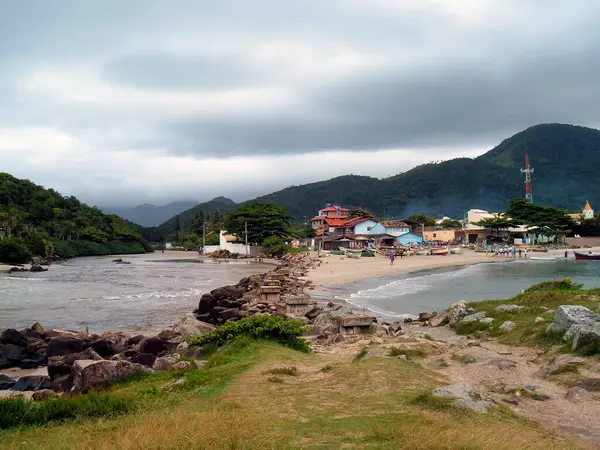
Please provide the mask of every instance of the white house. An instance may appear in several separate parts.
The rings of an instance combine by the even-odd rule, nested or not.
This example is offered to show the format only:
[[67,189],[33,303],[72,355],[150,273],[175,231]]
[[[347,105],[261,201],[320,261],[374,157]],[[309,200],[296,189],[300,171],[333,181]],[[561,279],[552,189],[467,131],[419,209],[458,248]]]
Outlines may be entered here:
[[409,225],[401,221],[388,221],[381,223],[384,227],[384,233],[394,236],[399,236],[404,234],[410,232],[410,228]]

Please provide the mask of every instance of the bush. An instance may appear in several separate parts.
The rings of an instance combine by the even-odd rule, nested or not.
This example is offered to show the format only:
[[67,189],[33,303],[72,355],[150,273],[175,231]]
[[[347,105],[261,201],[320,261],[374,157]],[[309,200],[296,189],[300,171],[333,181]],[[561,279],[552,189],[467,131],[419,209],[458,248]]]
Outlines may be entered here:
[[54,251],[56,255],[62,258],[72,258],[82,256],[100,256],[120,254],[136,254],[145,253],[147,250],[143,244],[138,242],[134,242],[126,243],[118,241],[109,241],[105,243],[101,243],[85,240],[72,240],[68,241],[56,240],[53,243],[54,247]]
[[0,262],[12,264],[19,264],[26,263],[30,261],[32,256],[30,252],[24,244],[20,240],[14,239],[10,239],[6,240],[0,241]]
[[292,247],[286,244],[282,238],[278,236],[271,236],[267,238],[262,242],[263,248],[270,254],[274,256],[281,256],[289,252]]
[[528,288],[523,292],[526,294],[538,291],[547,290],[551,291],[580,290],[583,288],[583,284],[574,283],[569,277],[561,280],[551,280],[542,282],[534,285]]
[[302,322],[294,320],[286,320],[282,317],[266,316],[254,316],[235,322],[229,321],[224,324],[210,333],[205,335],[191,335],[187,340],[190,345],[206,346],[211,344],[219,346],[229,343],[240,337],[250,337],[254,339],[261,339],[273,341],[294,349],[305,352],[309,352],[310,348],[309,344],[305,339],[301,338],[306,328]]
[[0,400],[0,429],[5,429],[27,425],[43,425],[50,422],[76,418],[103,417],[127,413],[133,411],[135,407],[132,399],[122,396],[94,393],[84,396],[46,400],[39,403],[33,403],[17,397]]

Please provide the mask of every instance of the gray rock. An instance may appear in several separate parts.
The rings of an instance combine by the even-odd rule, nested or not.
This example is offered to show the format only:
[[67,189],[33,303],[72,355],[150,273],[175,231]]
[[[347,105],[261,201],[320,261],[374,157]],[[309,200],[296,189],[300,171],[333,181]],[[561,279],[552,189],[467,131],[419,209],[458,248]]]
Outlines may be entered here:
[[0,374],[0,390],[6,390],[12,388],[13,385],[14,387],[15,382],[16,381],[4,374]]
[[175,363],[172,367],[173,370],[178,371],[185,370],[191,367],[192,365],[193,364],[188,361],[182,361]]
[[514,405],[518,405],[521,401],[520,397],[519,397],[515,395],[504,399],[503,400],[504,402],[510,404]]
[[584,358],[575,357],[568,355],[561,355],[556,357],[552,363],[548,366],[547,371],[549,375],[552,375],[574,370],[585,362]]
[[205,367],[208,363],[208,361],[204,360],[195,360],[194,363],[198,369],[201,369]]
[[466,304],[462,299],[452,305],[449,314],[448,322],[450,327],[455,327],[467,314],[467,309]]
[[577,330],[573,339],[572,351],[582,351],[587,354],[600,353],[600,326],[582,326]]
[[592,396],[584,389],[580,387],[574,386],[569,389],[566,394],[565,397],[567,400],[573,403],[580,403],[586,401],[592,400]]
[[156,371],[165,371],[171,369],[177,362],[177,358],[170,356],[166,356],[164,357],[160,357],[156,359],[152,368]]
[[449,314],[445,311],[438,314],[430,320],[430,326],[434,327],[438,327],[444,325],[449,322]]
[[534,324],[537,324],[545,322],[545,318],[541,317],[536,317],[534,321]]
[[493,323],[495,319],[490,317],[488,317],[481,319],[480,322],[486,324],[491,324]]
[[162,387],[162,390],[171,390],[180,386],[184,384],[185,382],[185,378],[179,378],[179,379],[168,383]]
[[577,305],[562,305],[557,308],[554,321],[562,331],[566,331],[573,325],[600,325],[600,314],[596,313],[585,307]]
[[562,332],[560,328],[555,322],[551,323],[546,327],[545,332],[546,336],[551,336],[558,335]]
[[479,413],[485,413],[495,404],[491,401],[483,398],[481,394],[470,384],[455,384],[438,388],[433,391],[433,396],[444,398],[453,398],[455,406],[467,408]]
[[515,312],[519,311],[524,308],[523,307],[518,305],[508,304],[499,305],[496,309],[497,312]]
[[476,322],[486,318],[487,316],[486,312],[480,312],[465,316],[460,322],[462,324]]
[[510,321],[506,321],[498,328],[501,330],[508,331],[513,330],[517,326],[515,322]]
[[56,392],[50,389],[42,389],[44,390],[40,390],[33,393],[32,398],[33,401],[37,402],[45,400],[56,397]]
[[581,380],[577,381],[574,385],[574,387],[579,387],[584,389],[588,391],[589,392],[600,392],[600,378],[588,378]]
[[139,372],[151,373],[152,371],[144,366],[126,361],[103,360],[99,361],[85,360],[79,360],[74,363],[73,368],[74,375],[73,380],[73,386],[71,390],[72,393],[85,393],[92,389],[104,386],[107,382],[120,381],[124,380]]
[[516,362],[514,361],[502,358],[498,358],[490,361],[490,363],[502,370],[516,367]]
[[38,375],[31,375],[19,378],[15,384],[11,389],[17,391],[37,391],[45,389],[49,389],[52,387],[52,383],[49,377]]

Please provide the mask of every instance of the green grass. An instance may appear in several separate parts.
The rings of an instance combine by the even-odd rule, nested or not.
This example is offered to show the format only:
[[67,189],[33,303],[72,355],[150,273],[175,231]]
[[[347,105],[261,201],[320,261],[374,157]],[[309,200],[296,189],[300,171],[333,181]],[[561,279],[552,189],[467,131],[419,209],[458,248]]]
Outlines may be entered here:
[[417,358],[421,358],[425,357],[428,353],[424,349],[420,347],[408,348],[392,347],[389,352],[389,356],[394,357],[404,355],[409,359]]
[[369,351],[368,347],[364,347],[355,355],[354,360],[354,361],[358,361],[362,359]]
[[[592,300],[592,296],[600,297],[600,289],[583,290],[579,284],[573,283],[568,279],[548,281],[533,286],[513,298],[505,300],[494,300],[479,302],[472,302],[467,305],[473,308],[478,312],[485,311],[487,316],[495,319],[492,324],[484,324],[477,322],[456,325],[455,331],[459,334],[486,335],[497,337],[500,342],[511,345],[520,345],[539,346],[547,348],[558,345],[567,351],[571,348],[562,341],[562,335],[546,335],[545,331],[548,324],[553,321],[555,311],[559,305],[581,305],[598,312],[600,302]],[[511,312],[497,312],[496,307],[502,304],[511,304],[523,306],[522,310]],[[498,328],[506,321],[512,321],[516,323],[516,329],[509,331],[503,331]],[[546,322],[534,323],[535,319],[540,316],[546,318]],[[550,309],[553,314],[547,314]]]

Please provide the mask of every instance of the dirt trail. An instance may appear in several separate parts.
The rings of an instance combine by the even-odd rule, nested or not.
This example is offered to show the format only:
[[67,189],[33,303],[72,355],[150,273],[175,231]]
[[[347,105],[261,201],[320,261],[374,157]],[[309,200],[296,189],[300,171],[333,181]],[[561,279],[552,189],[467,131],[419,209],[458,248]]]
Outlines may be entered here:
[[[600,448],[600,397],[596,394],[592,393],[574,403],[566,398],[569,387],[547,379],[548,364],[556,355],[550,356],[544,351],[529,347],[513,347],[501,344],[493,340],[481,342],[457,335],[448,328],[428,328],[421,331],[409,331],[418,335],[427,333],[447,349],[441,354],[429,356],[424,363],[436,366],[436,370],[448,376],[452,383],[468,383],[474,385],[500,403],[508,404],[503,401],[512,395],[494,391],[533,386],[536,394],[550,397],[543,401],[521,396],[517,405],[509,405],[516,413],[563,433],[579,437],[588,441],[593,448]],[[578,370],[583,377],[599,377],[600,363],[596,360],[589,360],[587,364],[582,365]],[[449,367],[441,367],[434,362],[443,357]],[[466,364],[466,360],[475,361]]]
[[[435,371],[446,384],[465,383],[473,385],[483,394],[490,397],[499,404],[507,405],[516,413],[566,435],[578,437],[586,441],[591,448],[600,448],[600,393],[588,393],[574,403],[566,398],[569,389],[566,382],[568,377],[576,374],[567,372],[550,380],[547,375],[549,363],[558,355],[548,353],[544,350],[527,347],[513,347],[501,344],[493,340],[482,341],[457,335],[449,328],[407,327],[403,336],[395,337],[350,337],[337,344],[315,349],[319,353],[326,353],[341,356],[355,355],[360,349],[366,346],[376,351],[394,346],[427,348],[427,356],[421,360],[422,365]],[[577,368],[580,378],[600,378],[600,360],[588,358],[585,364]],[[532,392],[528,395],[514,396],[511,389],[526,394],[525,387]],[[505,403],[511,396],[516,405]]]

